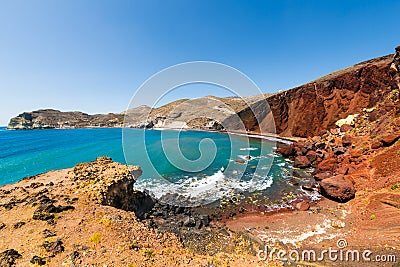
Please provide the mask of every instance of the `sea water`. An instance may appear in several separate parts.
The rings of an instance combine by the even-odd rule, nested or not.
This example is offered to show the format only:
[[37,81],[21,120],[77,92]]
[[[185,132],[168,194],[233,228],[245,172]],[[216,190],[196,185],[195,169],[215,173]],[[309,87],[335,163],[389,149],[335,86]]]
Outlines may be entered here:
[[[156,194],[165,194],[167,190],[190,194],[200,198],[211,196],[217,197],[231,189],[246,190],[269,190],[272,196],[273,192],[294,190],[287,184],[291,178],[291,163],[285,160],[273,152],[277,142],[259,139],[249,139],[245,136],[231,135],[216,132],[194,131],[170,131],[146,130],[143,136],[144,130],[111,128],[105,129],[61,129],[39,130],[7,130],[3,126],[0,130],[0,185],[14,183],[25,177],[39,174],[52,170],[57,170],[72,167],[78,163],[91,161],[100,156],[109,156],[115,161],[125,164],[140,165],[144,174],[136,181],[136,186],[140,189],[149,189]],[[182,170],[176,163],[180,160],[178,156],[182,156],[191,161],[190,165],[193,170]],[[212,159],[206,157],[206,162],[202,162],[201,158],[202,154],[212,150],[214,153]],[[127,131],[128,135],[129,139],[123,142],[123,131]],[[254,179],[256,170],[261,170],[258,179]],[[196,170],[196,164],[207,167]],[[201,150],[200,145],[204,145],[204,151]],[[167,156],[164,150],[170,151]],[[170,145],[175,143],[179,146]]]

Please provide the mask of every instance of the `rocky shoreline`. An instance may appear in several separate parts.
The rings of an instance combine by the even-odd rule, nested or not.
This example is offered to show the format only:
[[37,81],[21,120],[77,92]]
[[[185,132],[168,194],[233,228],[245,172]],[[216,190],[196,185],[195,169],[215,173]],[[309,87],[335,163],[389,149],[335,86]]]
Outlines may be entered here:
[[252,266],[256,266],[255,248],[252,241],[239,234],[222,227],[212,224],[209,216],[188,208],[175,207],[161,204],[142,191],[133,191],[133,184],[141,172],[140,167],[127,166],[114,162],[109,158],[103,157],[92,162],[79,164],[71,169],[50,172],[23,180],[15,184],[2,186],[0,190],[1,199],[0,204],[0,266],[29,266],[30,264],[56,266],[66,265],[85,266],[99,263],[108,266],[137,266],[160,265],[171,266],[191,264],[198,266],[207,266],[215,262]]
[[[389,206],[397,210],[400,206],[400,193],[395,186],[399,182],[394,169],[394,176],[386,175],[383,183],[365,185],[366,168],[376,174],[373,159],[381,157],[391,149],[400,149],[400,135],[395,132],[371,138],[371,131],[379,122],[369,120],[371,110],[365,110],[361,115],[351,117],[346,123],[338,123],[337,128],[325,132],[321,135],[279,146],[277,152],[293,161],[296,176],[300,170],[309,170],[318,184],[302,189],[314,191],[318,190],[325,198],[317,202],[306,199],[291,200],[290,208],[268,209],[261,200],[250,196],[250,201],[221,200],[217,208],[204,207],[184,208],[160,203],[145,192],[133,191],[133,185],[141,173],[140,167],[127,166],[113,162],[110,158],[102,157],[93,162],[78,164],[73,169],[56,171],[25,179],[15,184],[1,187],[0,218],[7,218],[0,222],[0,262],[5,266],[34,264],[56,266],[63,264],[87,265],[98,261],[115,266],[126,266],[128,260],[135,265],[159,265],[160,261],[166,264],[184,265],[191,261],[200,266],[206,266],[215,261],[236,266],[244,263],[248,266],[264,264],[283,264],[278,261],[273,262],[260,262],[256,256],[258,249],[265,244],[287,247],[310,245],[320,247],[329,242],[331,236],[344,236],[356,244],[373,245],[359,240],[371,229],[354,231],[368,221],[375,222],[376,211],[371,215],[359,206],[368,198],[368,204]],[[285,230],[297,227],[304,216],[322,225],[328,223],[323,231],[310,234],[310,238],[301,239],[303,235],[311,232],[308,222],[297,235],[284,236]],[[398,235],[390,234],[388,238],[375,239],[373,244],[380,251],[387,245],[397,252],[395,241]],[[387,220],[380,218],[377,227],[381,232],[392,231],[386,228]],[[284,228],[273,223],[284,218]],[[121,235],[125,237],[116,243],[113,239]],[[183,255],[179,260],[174,255],[178,251]],[[15,240],[14,235],[25,236],[19,240]],[[117,250],[113,256],[107,252]],[[377,178],[371,175],[369,181]],[[138,237],[139,233],[147,238]],[[276,240],[287,240],[282,243]]]

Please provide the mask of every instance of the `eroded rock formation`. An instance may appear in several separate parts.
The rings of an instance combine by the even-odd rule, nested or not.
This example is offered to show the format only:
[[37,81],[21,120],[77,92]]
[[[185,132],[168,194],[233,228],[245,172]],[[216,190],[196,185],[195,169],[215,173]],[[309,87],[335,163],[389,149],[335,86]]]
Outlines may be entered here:
[[145,213],[153,207],[155,202],[147,193],[133,190],[133,185],[138,177],[143,173],[139,166],[129,166],[114,162],[108,157],[98,157],[95,161],[76,165],[70,173],[71,179],[77,183],[77,187],[79,192],[86,194],[94,201],[99,204],[111,206],[128,211],[134,211],[138,218],[142,218]]

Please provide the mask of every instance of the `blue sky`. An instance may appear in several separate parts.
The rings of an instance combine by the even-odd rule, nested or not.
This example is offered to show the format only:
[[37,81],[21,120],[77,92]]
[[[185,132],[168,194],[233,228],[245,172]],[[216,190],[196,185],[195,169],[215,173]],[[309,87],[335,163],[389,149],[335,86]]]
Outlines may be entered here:
[[[400,28],[398,24],[398,13],[400,1],[283,1],[221,1],[213,0],[191,1],[187,0],[175,1],[108,1],[94,0],[8,1],[0,0],[0,125],[7,125],[9,118],[22,112],[43,108],[53,108],[63,110],[79,110],[90,113],[122,112],[127,106],[134,92],[147,78],[164,68],[187,61],[206,60],[224,63],[238,69],[250,77],[266,93],[297,86],[331,72],[377,56],[393,53],[395,46],[400,45]],[[182,90],[166,98],[165,102],[181,97],[195,97],[212,94],[223,95],[228,93],[210,86],[202,88],[196,86],[188,90]]]

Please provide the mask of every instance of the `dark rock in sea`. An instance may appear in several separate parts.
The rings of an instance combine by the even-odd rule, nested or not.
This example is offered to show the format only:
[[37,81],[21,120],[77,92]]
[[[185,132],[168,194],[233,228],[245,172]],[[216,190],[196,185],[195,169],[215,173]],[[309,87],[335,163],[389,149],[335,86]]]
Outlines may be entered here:
[[16,229],[20,228],[27,223],[24,223],[26,222],[20,221],[16,223],[13,225],[14,230],[15,229]]
[[241,159],[235,159],[234,163],[235,162],[237,164],[244,164],[247,162],[245,160]]
[[10,250],[6,250],[0,253],[0,266],[3,267],[10,267],[15,265],[15,261],[18,259],[22,257],[22,256],[19,252],[14,249],[8,249]]
[[56,241],[52,242],[47,241],[43,242],[42,246],[44,247],[46,251],[55,254],[60,253],[64,251],[63,241],[62,243],[61,239],[57,239]]
[[305,168],[310,167],[311,164],[308,158],[309,157],[303,156],[297,156],[295,159],[294,163],[294,167],[299,168]]
[[34,255],[30,261],[30,263],[35,264],[41,266],[46,264],[46,260],[43,258],[35,255],[35,257]]
[[312,191],[310,192],[315,191],[313,190],[317,188],[313,185],[302,185],[301,188],[306,191]]
[[396,141],[400,139],[400,134],[396,133],[397,134],[392,134],[384,137],[381,139],[381,143],[382,142],[384,146],[390,146],[396,142]]
[[353,183],[348,180],[342,175],[338,175],[322,180],[320,183],[320,190],[322,195],[326,196],[326,197],[339,202],[346,202],[353,198],[354,198],[356,191],[354,187]]

